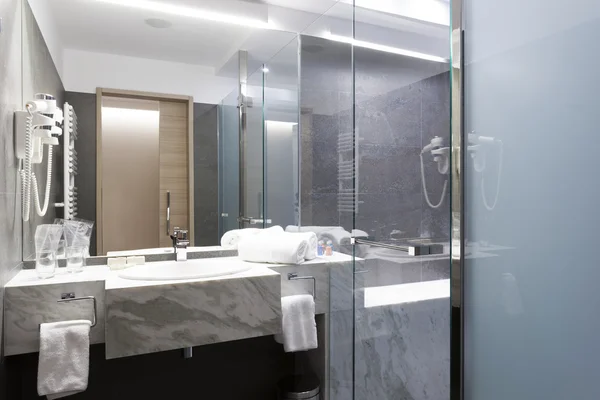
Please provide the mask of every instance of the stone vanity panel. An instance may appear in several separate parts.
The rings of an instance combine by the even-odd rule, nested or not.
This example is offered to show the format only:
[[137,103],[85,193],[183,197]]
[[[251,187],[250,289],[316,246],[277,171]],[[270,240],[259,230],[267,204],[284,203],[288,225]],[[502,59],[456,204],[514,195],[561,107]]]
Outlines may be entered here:
[[281,283],[279,274],[264,268],[265,272],[257,275],[235,278],[159,284],[153,286],[123,287],[118,285],[114,289],[110,289],[110,281],[107,279],[106,296],[106,358],[109,359],[228,341],[274,334],[281,332]]
[[97,301],[97,325],[91,329],[90,338],[92,344],[103,343],[105,339],[104,334],[104,279],[92,281],[59,283],[9,287],[5,288],[5,331],[4,343],[5,355],[14,355],[39,351],[39,325],[42,323],[83,319],[91,320],[93,313],[93,304],[91,300],[86,300],[58,303],[62,293],[73,292],[77,296],[95,296]]

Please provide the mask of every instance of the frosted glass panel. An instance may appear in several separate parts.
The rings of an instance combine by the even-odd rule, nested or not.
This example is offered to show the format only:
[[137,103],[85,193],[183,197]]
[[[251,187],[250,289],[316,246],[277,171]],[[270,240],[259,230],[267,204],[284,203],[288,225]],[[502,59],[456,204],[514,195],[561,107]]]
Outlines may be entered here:
[[597,42],[600,35],[600,2],[579,0],[566,2],[556,0],[532,1],[469,0],[464,4],[465,48],[465,129],[469,134],[469,153],[465,168],[466,239],[467,259],[465,263],[465,396],[466,400],[543,399],[591,399],[600,397],[598,352],[600,290],[596,236],[600,220],[597,203],[600,190],[596,165],[600,125],[598,63],[600,59]]

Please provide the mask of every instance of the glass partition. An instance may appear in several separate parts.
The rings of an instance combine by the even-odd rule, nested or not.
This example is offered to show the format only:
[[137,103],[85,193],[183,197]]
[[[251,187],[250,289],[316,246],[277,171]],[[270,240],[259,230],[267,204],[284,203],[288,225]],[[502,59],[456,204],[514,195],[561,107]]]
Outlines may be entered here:
[[264,78],[264,85],[265,151],[264,155],[265,171],[265,216],[269,224],[282,226],[293,225],[298,225],[299,219],[299,89],[298,81],[299,75],[299,36],[297,36],[270,60],[263,66]]
[[226,232],[239,227],[238,219],[239,213],[239,131],[239,110],[237,106],[238,98],[238,92],[234,91],[224,98],[219,105],[219,214],[219,238]]

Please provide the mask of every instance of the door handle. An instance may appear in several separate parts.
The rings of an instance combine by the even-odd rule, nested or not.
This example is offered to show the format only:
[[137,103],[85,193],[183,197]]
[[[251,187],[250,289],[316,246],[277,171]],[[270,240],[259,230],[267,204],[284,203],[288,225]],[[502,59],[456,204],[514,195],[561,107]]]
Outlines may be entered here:
[[167,199],[166,218],[166,235],[169,236],[170,234],[170,204],[171,198],[170,191],[167,191]]

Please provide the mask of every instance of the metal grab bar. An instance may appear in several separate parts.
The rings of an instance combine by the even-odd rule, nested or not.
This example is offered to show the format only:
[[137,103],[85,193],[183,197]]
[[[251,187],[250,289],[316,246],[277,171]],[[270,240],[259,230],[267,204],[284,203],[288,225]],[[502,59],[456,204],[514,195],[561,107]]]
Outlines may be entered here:
[[313,290],[312,294],[314,299],[316,300],[316,280],[314,276],[303,276],[299,277],[297,273],[288,273],[287,278],[288,276],[288,280],[305,280],[312,279],[313,281]]
[[355,244],[364,244],[369,245],[374,247],[378,247],[385,248],[393,250],[400,251],[407,253],[411,256],[434,255],[439,255],[443,254],[443,245],[437,244],[408,245],[398,245],[390,244],[363,239],[359,238],[355,238]]

